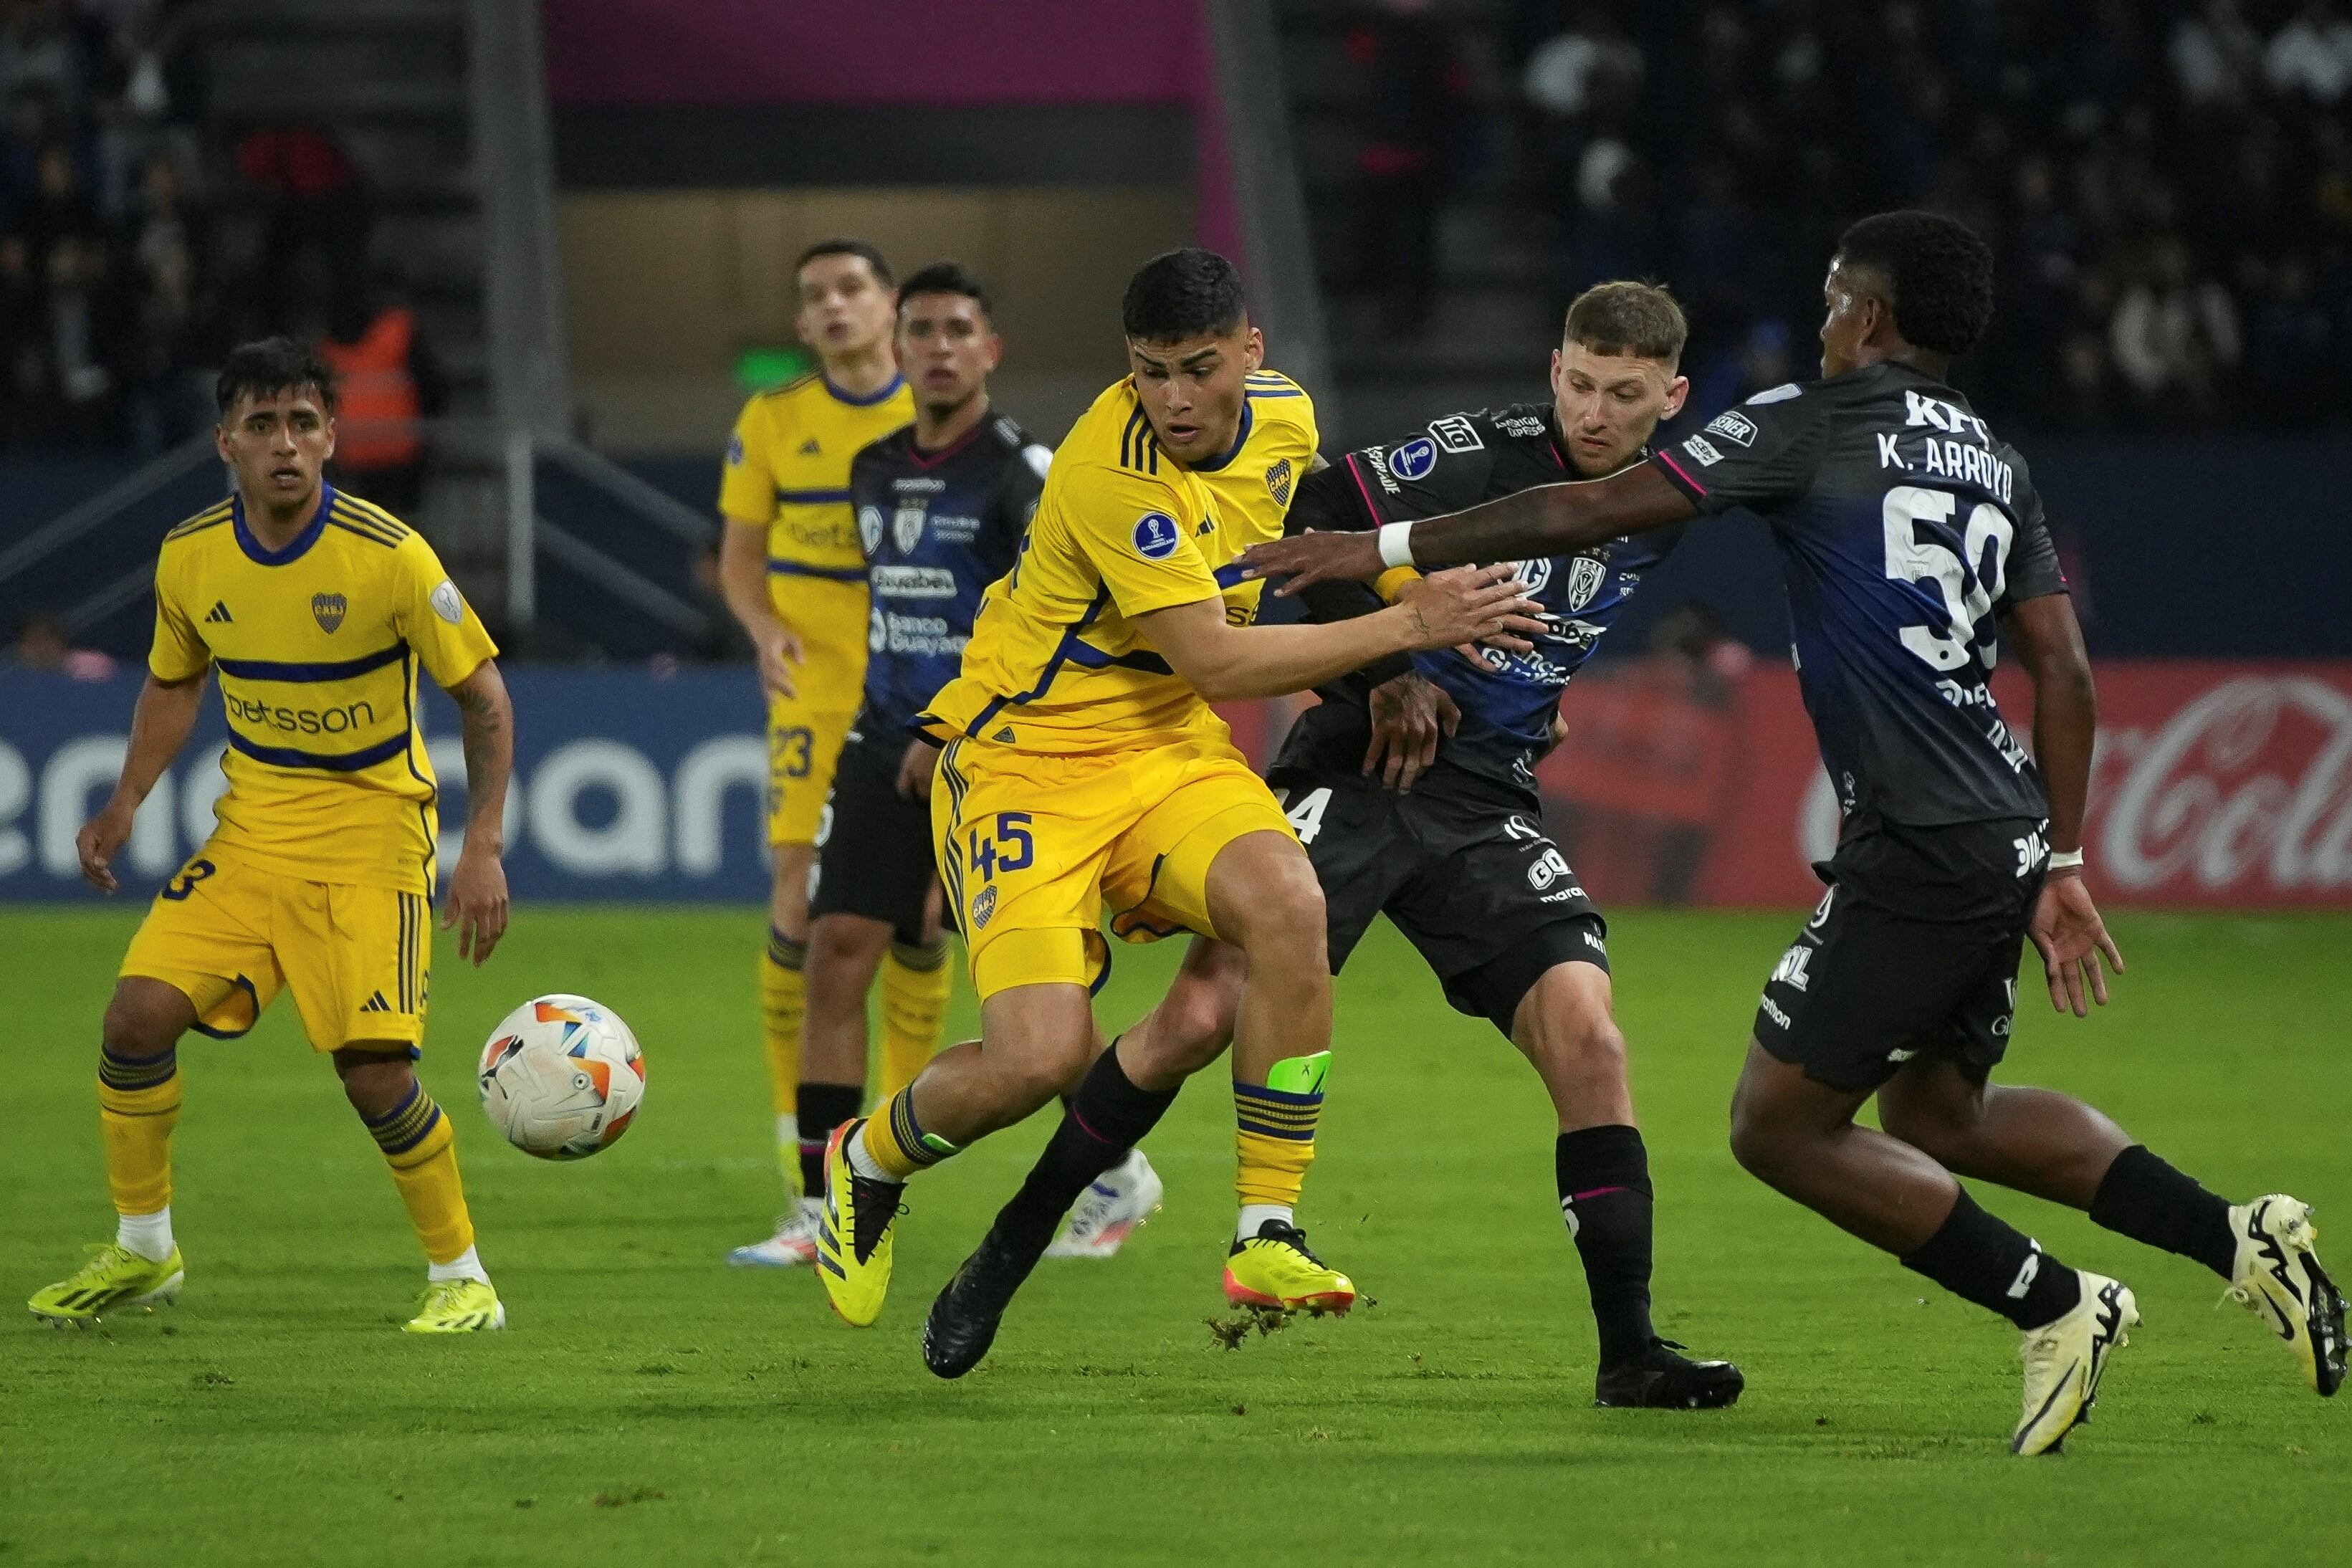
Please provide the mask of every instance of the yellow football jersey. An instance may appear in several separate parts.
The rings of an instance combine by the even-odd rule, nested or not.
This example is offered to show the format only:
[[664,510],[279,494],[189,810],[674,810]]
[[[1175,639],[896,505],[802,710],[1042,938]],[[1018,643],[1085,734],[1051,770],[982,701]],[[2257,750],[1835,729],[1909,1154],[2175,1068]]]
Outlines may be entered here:
[[[1209,487],[1231,548],[1227,559],[1255,544],[1281,537],[1293,494],[1315,461],[1318,442],[1314,405],[1307,392],[1280,373],[1263,370],[1248,374],[1243,426],[1234,450],[1221,462],[1193,468]],[[1265,585],[1262,579],[1224,586],[1228,620],[1244,626],[1255,619]]]
[[432,892],[436,784],[416,715],[419,668],[445,688],[460,683],[498,649],[426,542],[383,510],[324,486],[315,519],[284,551],[268,551],[249,531],[236,498],[188,519],[165,535],[156,568],[156,625],[148,665],[157,679],[176,682],[215,670],[228,722],[227,792],[217,803],[215,840],[284,875],[314,881]]
[[[848,479],[851,462],[858,449],[913,422],[913,397],[902,376],[864,399],[840,392],[821,373],[813,373],[747,402],[733,430],[722,474],[719,510],[742,523],[767,526],[771,592],[781,613],[788,609],[789,577],[803,576],[864,584],[866,564],[849,500]],[[862,642],[865,629],[862,612],[856,630]]]
[[[1014,568],[987,590],[958,675],[917,721],[941,740],[961,735],[1031,752],[1076,753],[1163,744],[1227,731],[1207,704],[1134,630],[1136,616],[1226,593],[1219,574],[1252,542],[1278,534],[1288,490],[1314,449],[1312,403],[1289,382],[1245,399],[1244,426],[1227,457],[1194,470],[1161,452],[1129,379],[1121,379],[1098,397],[1058,447]],[[1229,595],[1228,619],[1248,620],[1259,584],[1236,584]],[[1286,460],[1293,472],[1286,478],[1274,469]]]

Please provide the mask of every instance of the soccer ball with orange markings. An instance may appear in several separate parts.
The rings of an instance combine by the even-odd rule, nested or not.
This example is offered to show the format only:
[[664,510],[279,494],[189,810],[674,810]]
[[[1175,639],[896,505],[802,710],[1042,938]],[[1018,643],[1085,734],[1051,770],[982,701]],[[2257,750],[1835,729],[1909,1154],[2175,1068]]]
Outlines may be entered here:
[[608,1147],[624,1134],[641,1105],[646,1087],[641,1048],[628,1026],[608,1008],[583,996],[559,994],[539,997],[512,1011],[494,1030],[479,1058],[478,1083],[484,1112],[508,1141],[529,1154],[551,1160],[580,1160]]

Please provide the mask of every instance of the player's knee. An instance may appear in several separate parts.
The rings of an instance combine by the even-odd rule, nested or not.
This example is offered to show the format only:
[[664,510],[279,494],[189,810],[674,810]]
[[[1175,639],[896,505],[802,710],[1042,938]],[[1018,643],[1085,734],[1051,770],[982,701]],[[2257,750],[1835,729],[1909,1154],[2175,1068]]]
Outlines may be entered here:
[[183,1020],[166,1000],[143,992],[142,988],[119,984],[103,1015],[101,1027],[103,1048],[117,1057],[136,1058],[159,1055],[173,1047],[183,1029]]
[[[1574,990],[1548,973],[1521,1005],[1520,1013],[1528,1025],[1515,1033],[1523,1048],[1539,1068],[1553,1066],[1588,1077],[1606,1075],[1622,1079],[1625,1073],[1626,1042],[1608,1007],[1605,990],[1596,994]],[[1579,966],[1560,965],[1562,971]]]
[[1750,1080],[1744,1076],[1734,1090],[1730,1110],[1730,1146],[1736,1161],[1751,1174],[1769,1184],[1787,1163],[1790,1149],[1786,1125],[1773,1116]]
[[1294,853],[1268,858],[1253,889],[1246,926],[1238,942],[1250,955],[1253,973],[1267,963],[1328,974],[1327,915],[1324,894],[1305,853]]
[[377,1119],[398,1108],[415,1084],[413,1066],[407,1056],[345,1048],[333,1053],[333,1063],[349,1102],[362,1118]]
[[890,929],[884,923],[830,914],[814,921],[809,931],[807,963],[813,991],[820,974],[829,979],[848,979],[863,985],[877,969],[890,939]]

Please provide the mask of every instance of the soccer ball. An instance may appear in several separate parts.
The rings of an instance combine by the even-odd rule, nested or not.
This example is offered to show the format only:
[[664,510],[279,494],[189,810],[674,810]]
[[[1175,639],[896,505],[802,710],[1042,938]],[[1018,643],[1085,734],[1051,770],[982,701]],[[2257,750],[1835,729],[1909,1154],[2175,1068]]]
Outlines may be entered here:
[[506,1140],[529,1154],[551,1160],[583,1159],[619,1140],[641,1106],[646,1075],[639,1045],[629,1026],[608,1008],[583,996],[557,994],[539,997],[510,1013],[494,1030],[479,1058],[478,1085],[484,1111]]

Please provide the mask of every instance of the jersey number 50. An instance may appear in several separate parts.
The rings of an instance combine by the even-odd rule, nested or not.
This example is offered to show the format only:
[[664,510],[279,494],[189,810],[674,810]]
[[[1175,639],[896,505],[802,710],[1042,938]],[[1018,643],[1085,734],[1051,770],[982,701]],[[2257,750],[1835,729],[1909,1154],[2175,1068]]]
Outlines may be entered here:
[[[1916,525],[1928,522],[1948,537],[1959,500],[1948,491],[1903,485],[1887,492],[1883,504],[1886,576],[1895,580],[1936,584],[1944,606],[1944,626],[1907,625],[1899,631],[1903,645],[1938,671],[1952,671],[1968,662],[1978,627],[2003,590],[2006,558],[2014,531],[2007,516],[1989,502],[1979,502],[1969,512],[1958,555],[1941,539],[1924,534]],[[1979,653],[1986,669],[1993,668],[1997,647],[1989,639]]]

